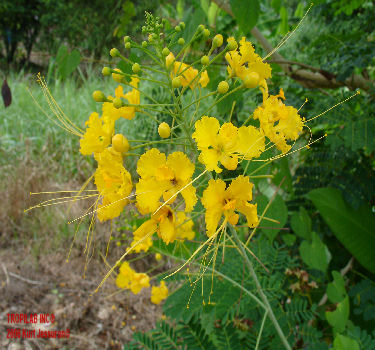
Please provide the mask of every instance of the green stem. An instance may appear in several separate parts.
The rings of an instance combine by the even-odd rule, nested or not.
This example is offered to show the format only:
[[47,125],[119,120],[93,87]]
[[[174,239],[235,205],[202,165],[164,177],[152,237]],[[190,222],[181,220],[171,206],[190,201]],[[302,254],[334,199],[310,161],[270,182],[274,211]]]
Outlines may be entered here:
[[264,315],[261,325],[257,339],[256,344],[255,350],[258,350],[262,334],[265,322],[266,319],[268,314],[268,310],[267,310]]
[[250,273],[255,283],[258,292],[268,312],[269,317],[273,324],[285,348],[285,349],[292,350],[275,316],[267,297],[264,293],[260,283],[256,274],[252,263],[248,257],[244,248],[241,241],[238,236],[235,229],[230,225],[233,236],[244,259]]

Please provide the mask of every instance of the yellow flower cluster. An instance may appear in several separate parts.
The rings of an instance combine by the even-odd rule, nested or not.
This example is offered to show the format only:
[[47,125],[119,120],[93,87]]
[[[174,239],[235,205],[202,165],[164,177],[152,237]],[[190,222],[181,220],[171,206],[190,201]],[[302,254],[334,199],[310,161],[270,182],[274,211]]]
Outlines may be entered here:
[[[267,79],[271,77],[271,68],[269,64],[263,62],[262,58],[257,54],[256,54],[251,42],[246,41],[246,37],[243,37],[240,42],[240,45],[238,49],[226,53],[225,57],[229,65],[227,68],[228,74],[232,77],[236,76],[243,80],[250,74],[254,72],[258,74],[260,81]],[[233,38],[229,38],[228,41],[234,40]]]
[[286,141],[289,140],[296,141],[303,128],[303,121],[299,115],[297,109],[291,106],[287,106],[280,100],[285,98],[283,91],[281,88],[279,95],[273,96],[269,96],[263,103],[263,105],[258,107],[254,112],[254,119],[259,119],[261,128],[266,136],[275,144],[278,149],[285,153],[289,151],[291,147]]
[[174,56],[172,52],[166,57],[166,65],[168,69],[173,65],[171,73],[171,77],[172,79],[178,75],[181,79],[181,85],[184,87],[189,87],[193,90],[198,84],[202,87],[206,87],[209,82],[209,78],[206,70],[203,71],[198,81],[197,78],[198,74],[198,70],[182,62],[176,61]]
[[[123,262],[120,267],[119,272],[116,279],[116,284],[118,288],[130,290],[133,294],[137,294],[144,288],[150,288],[150,277],[145,273],[138,273],[131,268],[128,262]],[[168,296],[168,289],[164,281],[161,281],[160,287],[152,286],[151,291],[151,303],[158,304]]]
[[218,166],[219,161],[227,170],[236,170],[238,163],[238,158],[241,157],[248,160],[259,156],[265,149],[264,133],[252,126],[243,126],[239,128],[235,127],[232,123],[224,123],[220,128],[220,123],[216,118],[204,116],[195,123],[195,131],[192,136],[196,140],[197,146],[200,151],[199,161],[203,163],[209,171],[215,171],[219,173],[223,171]]

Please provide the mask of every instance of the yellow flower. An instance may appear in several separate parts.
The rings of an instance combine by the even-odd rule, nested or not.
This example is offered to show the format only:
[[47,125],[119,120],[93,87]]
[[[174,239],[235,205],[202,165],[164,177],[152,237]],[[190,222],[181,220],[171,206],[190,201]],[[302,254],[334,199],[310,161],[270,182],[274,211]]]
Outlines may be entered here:
[[151,290],[151,302],[155,304],[160,304],[161,301],[167,298],[168,294],[168,289],[164,281],[161,281],[160,285],[159,287],[153,286]]
[[114,133],[114,122],[109,118],[104,115],[101,119],[98,113],[94,112],[90,116],[88,121],[86,121],[87,128],[85,133],[80,140],[80,150],[81,154],[86,155],[90,155],[93,153],[102,152],[111,142],[112,137]]
[[204,116],[195,123],[195,131],[192,136],[196,140],[198,149],[202,152],[199,157],[199,161],[203,163],[209,171],[215,171],[219,174],[223,170],[217,166],[219,161],[227,170],[234,170],[237,168],[238,160],[237,149],[238,129],[231,123],[224,123],[220,128],[220,123],[216,118]]
[[[177,239],[183,240],[184,239],[193,239],[195,235],[194,231],[192,231],[193,224],[192,220],[187,221],[187,218],[184,212],[178,212],[176,215],[169,206],[164,206],[156,213],[152,215],[150,219],[146,221],[133,233],[134,237],[133,241],[131,245],[135,252],[143,251],[147,251],[152,244],[152,235],[156,232],[159,237],[167,244],[174,242]],[[143,239],[140,243],[136,243]]]
[[[195,168],[193,163],[189,160],[185,154],[181,152],[175,152],[171,154],[166,158],[165,154],[160,152],[158,149],[153,148],[142,155],[138,162],[137,171],[140,176],[140,180],[136,186],[137,204],[138,209],[144,215],[155,211],[161,206],[160,199],[161,197],[170,204],[174,202],[177,196],[171,199],[177,192],[190,183]],[[191,211],[197,202],[196,191],[191,184],[180,192],[185,202],[185,211]]]
[[271,68],[269,64],[263,62],[261,57],[257,54],[255,52],[254,48],[250,42],[246,41],[246,37],[243,37],[240,42],[240,45],[238,49],[226,53],[225,57],[229,65],[227,68],[228,74],[231,76],[236,76],[243,80],[248,74],[252,72],[256,72],[259,76],[260,80],[267,79],[271,77]]
[[252,192],[253,184],[249,182],[249,178],[241,175],[232,181],[227,189],[224,180],[218,179],[217,180],[211,179],[209,182],[208,186],[203,193],[202,203],[206,210],[205,216],[207,233],[210,238],[215,233],[222,215],[224,215],[226,220],[233,225],[237,224],[239,216],[235,211],[238,211],[246,216],[249,228],[258,225],[257,206],[249,203],[252,199]]
[[238,135],[237,150],[239,154],[241,154],[244,159],[249,160],[253,158],[258,158],[265,149],[265,137],[263,131],[258,129],[253,126],[243,126],[238,129]]
[[276,146],[280,150],[284,153],[288,152],[291,146],[287,144],[287,140],[296,141],[302,131],[304,123],[298,113],[297,109],[291,106],[287,106],[280,100],[285,98],[283,91],[281,88],[279,95],[273,96],[269,96],[263,103],[263,105],[258,107],[254,112],[254,118],[260,120],[260,126],[264,133]]
[[128,262],[123,262],[119,270],[119,273],[116,279],[116,285],[120,288],[130,289],[134,294],[138,294],[142,288],[146,288],[150,286],[149,280],[149,276],[144,273],[137,273],[130,267]]
[[166,58],[166,63],[167,67],[171,66],[173,62],[173,70],[171,73],[171,80],[178,75],[181,79],[181,84],[184,88],[189,86],[193,90],[198,84],[202,86],[202,87],[206,87],[209,81],[209,78],[206,70],[201,73],[199,80],[196,78],[198,74],[198,70],[182,62],[176,61],[175,62],[173,53],[170,53]]
[[126,197],[130,195],[132,188],[131,174],[123,167],[121,154],[115,151],[111,148],[108,148],[101,153],[94,156],[98,162],[98,167],[95,173],[95,183],[99,192],[99,195],[103,197],[102,204],[98,206],[97,214],[100,221],[111,219],[119,216],[124,207],[129,201]]
[[[134,118],[137,107],[132,106],[126,107],[122,107],[118,109],[114,107],[112,102],[104,102],[102,107],[103,115],[107,115],[114,121],[118,120],[121,117],[130,120]],[[139,79],[135,77],[132,77],[130,85],[133,86],[133,89],[125,94],[124,94],[122,85],[119,85],[115,90],[115,98],[123,98],[127,100],[129,104],[140,105],[140,93],[137,87],[138,87]],[[112,96],[108,96],[109,101],[114,99]]]
[[177,235],[177,239],[184,240],[184,239],[191,240],[195,237],[195,233],[193,230],[193,225],[194,225],[193,221],[189,216],[188,218],[184,212],[177,212],[176,217],[177,217],[176,224]]

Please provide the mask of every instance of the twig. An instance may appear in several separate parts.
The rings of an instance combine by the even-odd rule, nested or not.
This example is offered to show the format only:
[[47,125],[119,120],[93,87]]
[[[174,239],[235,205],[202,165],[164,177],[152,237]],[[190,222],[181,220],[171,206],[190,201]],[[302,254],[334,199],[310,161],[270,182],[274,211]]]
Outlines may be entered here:
[[44,282],[36,281],[28,279],[11,272],[9,272],[9,275],[24,282],[35,285],[44,285],[49,283]]

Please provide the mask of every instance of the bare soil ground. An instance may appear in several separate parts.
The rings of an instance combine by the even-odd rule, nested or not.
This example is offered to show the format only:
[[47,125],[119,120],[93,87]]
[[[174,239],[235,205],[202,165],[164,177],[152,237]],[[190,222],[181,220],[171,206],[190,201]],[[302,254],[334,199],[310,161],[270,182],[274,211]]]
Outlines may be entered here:
[[[30,256],[30,252],[24,247],[0,250],[0,349],[18,350],[25,349],[123,349],[123,344],[131,340],[133,331],[144,331],[150,329],[161,315],[161,308],[150,303],[150,290],[142,290],[137,296],[125,291],[119,290],[115,285],[113,279],[108,281],[98,293],[93,292],[103,277],[106,269],[103,263],[94,260],[89,263],[84,279],[83,277],[85,262],[85,256],[76,256],[66,263],[66,255],[61,253],[44,254],[36,260]],[[67,339],[40,339],[36,338],[26,339],[7,339],[10,334],[8,330],[15,328],[30,330],[64,330],[69,329],[71,336]],[[49,325],[37,324],[16,324],[8,323],[8,314],[53,314],[55,318],[55,323]]]

